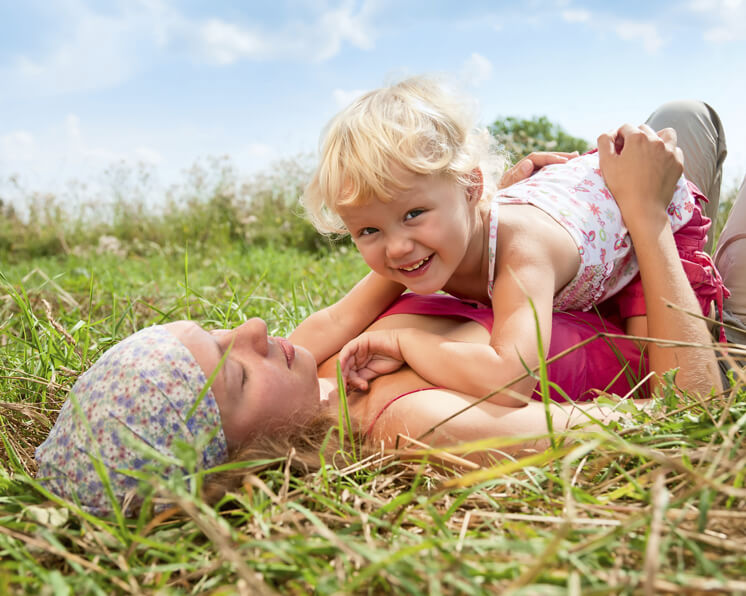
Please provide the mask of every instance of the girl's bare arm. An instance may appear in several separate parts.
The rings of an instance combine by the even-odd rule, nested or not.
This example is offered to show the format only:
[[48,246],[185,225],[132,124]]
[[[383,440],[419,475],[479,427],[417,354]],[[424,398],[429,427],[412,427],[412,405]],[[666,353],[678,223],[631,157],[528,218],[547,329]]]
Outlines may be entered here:
[[[364,333],[346,344],[340,354],[343,372],[351,387],[367,390],[368,381],[381,375],[395,371],[405,363],[430,383],[467,394],[480,396],[496,392],[489,400],[502,405],[516,407],[524,404],[536,385],[535,379],[525,374],[526,368],[532,369],[539,361],[539,351],[537,339],[537,319],[544,344],[544,355],[549,345],[551,330],[552,298],[555,285],[553,267],[548,263],[514,259],[515,268],[505,266],[504,274],[499,274],[495,284],[495,319],[490,345],[454,340],[417,329],[394,329]],[[495,391],[511,383],[510,388],[498,393]],[[535,313],[527,296],[532,296]],[[512,384],[519,376],[524,378]],[[527,238],[526,245],[531,245]]]
[[405,287],[385,279],[375,273],[371,272],[357,284],[352,290],[336,303],[313,314],[303,321],[291,334],[289,338],[293,343],[304,347],[312,353],[319,364],[340,350],[345,343],[359,334],[390,304],[404,291]]

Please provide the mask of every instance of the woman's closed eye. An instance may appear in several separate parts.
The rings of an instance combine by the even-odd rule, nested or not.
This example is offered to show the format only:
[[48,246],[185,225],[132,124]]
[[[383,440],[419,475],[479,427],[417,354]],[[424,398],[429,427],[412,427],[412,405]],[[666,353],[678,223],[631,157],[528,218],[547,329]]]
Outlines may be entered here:
[[248,378],[245,366],[234,360],[230,360],[234,364],[233,368],[238,367],[238,370],[233,373],[235,379],[240,379],[240,387],[243,388]]

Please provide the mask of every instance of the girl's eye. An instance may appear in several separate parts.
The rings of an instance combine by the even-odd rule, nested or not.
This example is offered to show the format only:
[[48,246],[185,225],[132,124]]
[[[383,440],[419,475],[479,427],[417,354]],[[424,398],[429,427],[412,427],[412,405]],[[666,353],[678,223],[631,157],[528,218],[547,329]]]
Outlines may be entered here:
[[424,213],[424,209],[414,209],[406,213],[404,220],[408,220],[413,219]]
[[371,227],[367,227],[361,229],[358,234],[360,236],[370,235],[376,233],[378,230],[375,228]]

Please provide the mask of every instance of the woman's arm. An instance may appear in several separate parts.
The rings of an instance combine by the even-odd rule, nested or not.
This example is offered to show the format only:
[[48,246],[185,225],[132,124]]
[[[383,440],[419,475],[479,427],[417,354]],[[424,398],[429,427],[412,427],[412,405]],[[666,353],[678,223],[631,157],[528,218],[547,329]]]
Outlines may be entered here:
[[[488,450],[467,454],[467,458],[480,462],[485,461],[486,457],[502,454],[518,455],[530,451],[542,451],[550,446],[549,432],[544,404],[534,400],[522,408],[511,408],[488,402],[472,405],[478,400],[474,397],[443,389],[431,389],[415,392],[399,399],[383,412],[371,430],[371,439],[385,442],[388,448],[407,443],[399,435],[417,439],[432,446],[448,446],[466,442],[495,439],[494,451]],[[553,403],[549,405],[553,432],[563,432],[575,426],[589,431],[600,429],[595,420],[604,423],[619,419],[625,416],[610,406],[588,402],[576,405]],[[451,418],[449,418],[469,406],[474,406]]]
[[578,151],[570,152],[533,152],[522,159],[504,173],[499,182],[498,188],[502,189],[527,178],[535,172],[548,165],[565,163],[569,160],[578,156]]
[[[648,337],[709,347],[712,340],[704,321],[687,313],[700,313],[700,307],[683,269],[665,209],[672,198],[674,187],[683,170],[683,157],[676,147],[675,132],[671,129],[661,130],[660,136],[644,125],[637,127],[626,125],[613,133],[599,136],[598,142],[601,171],[619,206],[637,255],[646,304]],[[706,394],[713,388],[722,389],[714,351],[708,347],[673,346],[650,342],[649,347],[650,369],[659,374],[678,367],[677,382],[683,389]]]

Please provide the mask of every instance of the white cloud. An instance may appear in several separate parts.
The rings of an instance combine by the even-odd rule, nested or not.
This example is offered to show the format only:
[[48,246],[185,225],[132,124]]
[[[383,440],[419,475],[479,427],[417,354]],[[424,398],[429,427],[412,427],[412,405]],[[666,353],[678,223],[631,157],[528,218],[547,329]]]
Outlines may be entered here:
[[352,90],[334,89],[332,94],[335,104],[340,108],[346,107],[354,100],[361,96],[366,91],[358,89]]
[[580,22],[588,22],[591,17],[591,13],[588,11],[580,9],[571,9],[562,11],[561,15],[563,19],[567,22],[573,23]]
[[200,35],[203,45],[204,52],[210,61],[222,65],[233,63],[242,58],[258,58],[267,51],[266,42],[257,35],[236,25],[213,18],[207,21],[200,29]]
[[329,11],[322,15],[318,22],[318,26],[311,29],[320,29],[319,34],[312,36],[318,39],[326,39],[326,43],[321,46],[316,54],[316,58],[321,61],[331,58],[339,52],[344,41],[355,47],[365,50],[371,50],[374,45],[373,40],[374,34],[368,20],[371,2],[364,2],[361,10],[355,14],[352,9],[354,3],[345,0],[339,9]]
[[462,64],[462,73],[465,80],[471,85],[478,86],[490,79],[492,74],[492,63],[485,57],[477,53],[472,53],[470,57]]
[[0,77],[9,93],[23,96],[34,95],[54,95],[71,92],[87,91],[114,86],[129,79],[138,69],[140,49],[148,35],[149,22],[145,13],[97,14],[80,3],[68,1],[55,17],[59,24],[54,33],[47,36],[44,45],[48,50],[34,54],[22,54],[12,57],[5,67],[0,67]]
[[343,0],[333,7],[319,12],[313,3],[308,4],[311,15],[301,14],[294,21],[278,27],[263,23],[233,23],[217,17],[195,18],[180,12],[179,6],[169,0],[145,0],[118,4],[104,12],[86,4],[85,0],[70,0],[59,5],[50,4],[49,12],[59,23],[54,32],[46,37],[43,46],[48,50],[12,55],[0,69],[4,95],[27,96],[53,95],[109,88],[122,84],[157,61],[168,57],[167,52],[175,52],[177,56],[191,50],[192,56],[212,64],[225,65],[246,59],[259,60],[291,59],[305,61],[323,61],[335,57],[346,44],[364,50],[373,48],[376,35],[371,20],[374,10],[374,0],[365,0],[361,3]]
[[690,11],[696,13],[698,17],[709,21],[712,25],[704,27],[703,36],[704,40],[715,43],[724,43],[746,39],[746,1],[742,0],[693,0],[686,5]]
[[742,24],[737,26],[721,26],[709,28],[703,33],[703,39],[710,42],[721,43],[746,39],[746,31],[742,28]]
[[620,38],[630,41],[641,41],[647,53],[655,53],[663,45],[663,41],[660,36],[656,27],[654,24],[648,23],[626,21],[619,24],[615,27],[615,31]]
[[333,58],[340,52],[345,43],[363,50],[371,50],[374,46],[375,33],[370,23],[373,2],[366,0],[357,11],[354,3],[346,0],[337,7],[312,16],[304,20],[296,20],[278,29],[259,26],[238,25],[214,18],[204,22],[185,22],[183,26],[185,34],[190,30],[197,31],[196,35],[186,35],[186,39],[199,38],[197,50],[203,59],[220,65],[233,63],[242,59],[263,60],[285,59],[323,61]]

